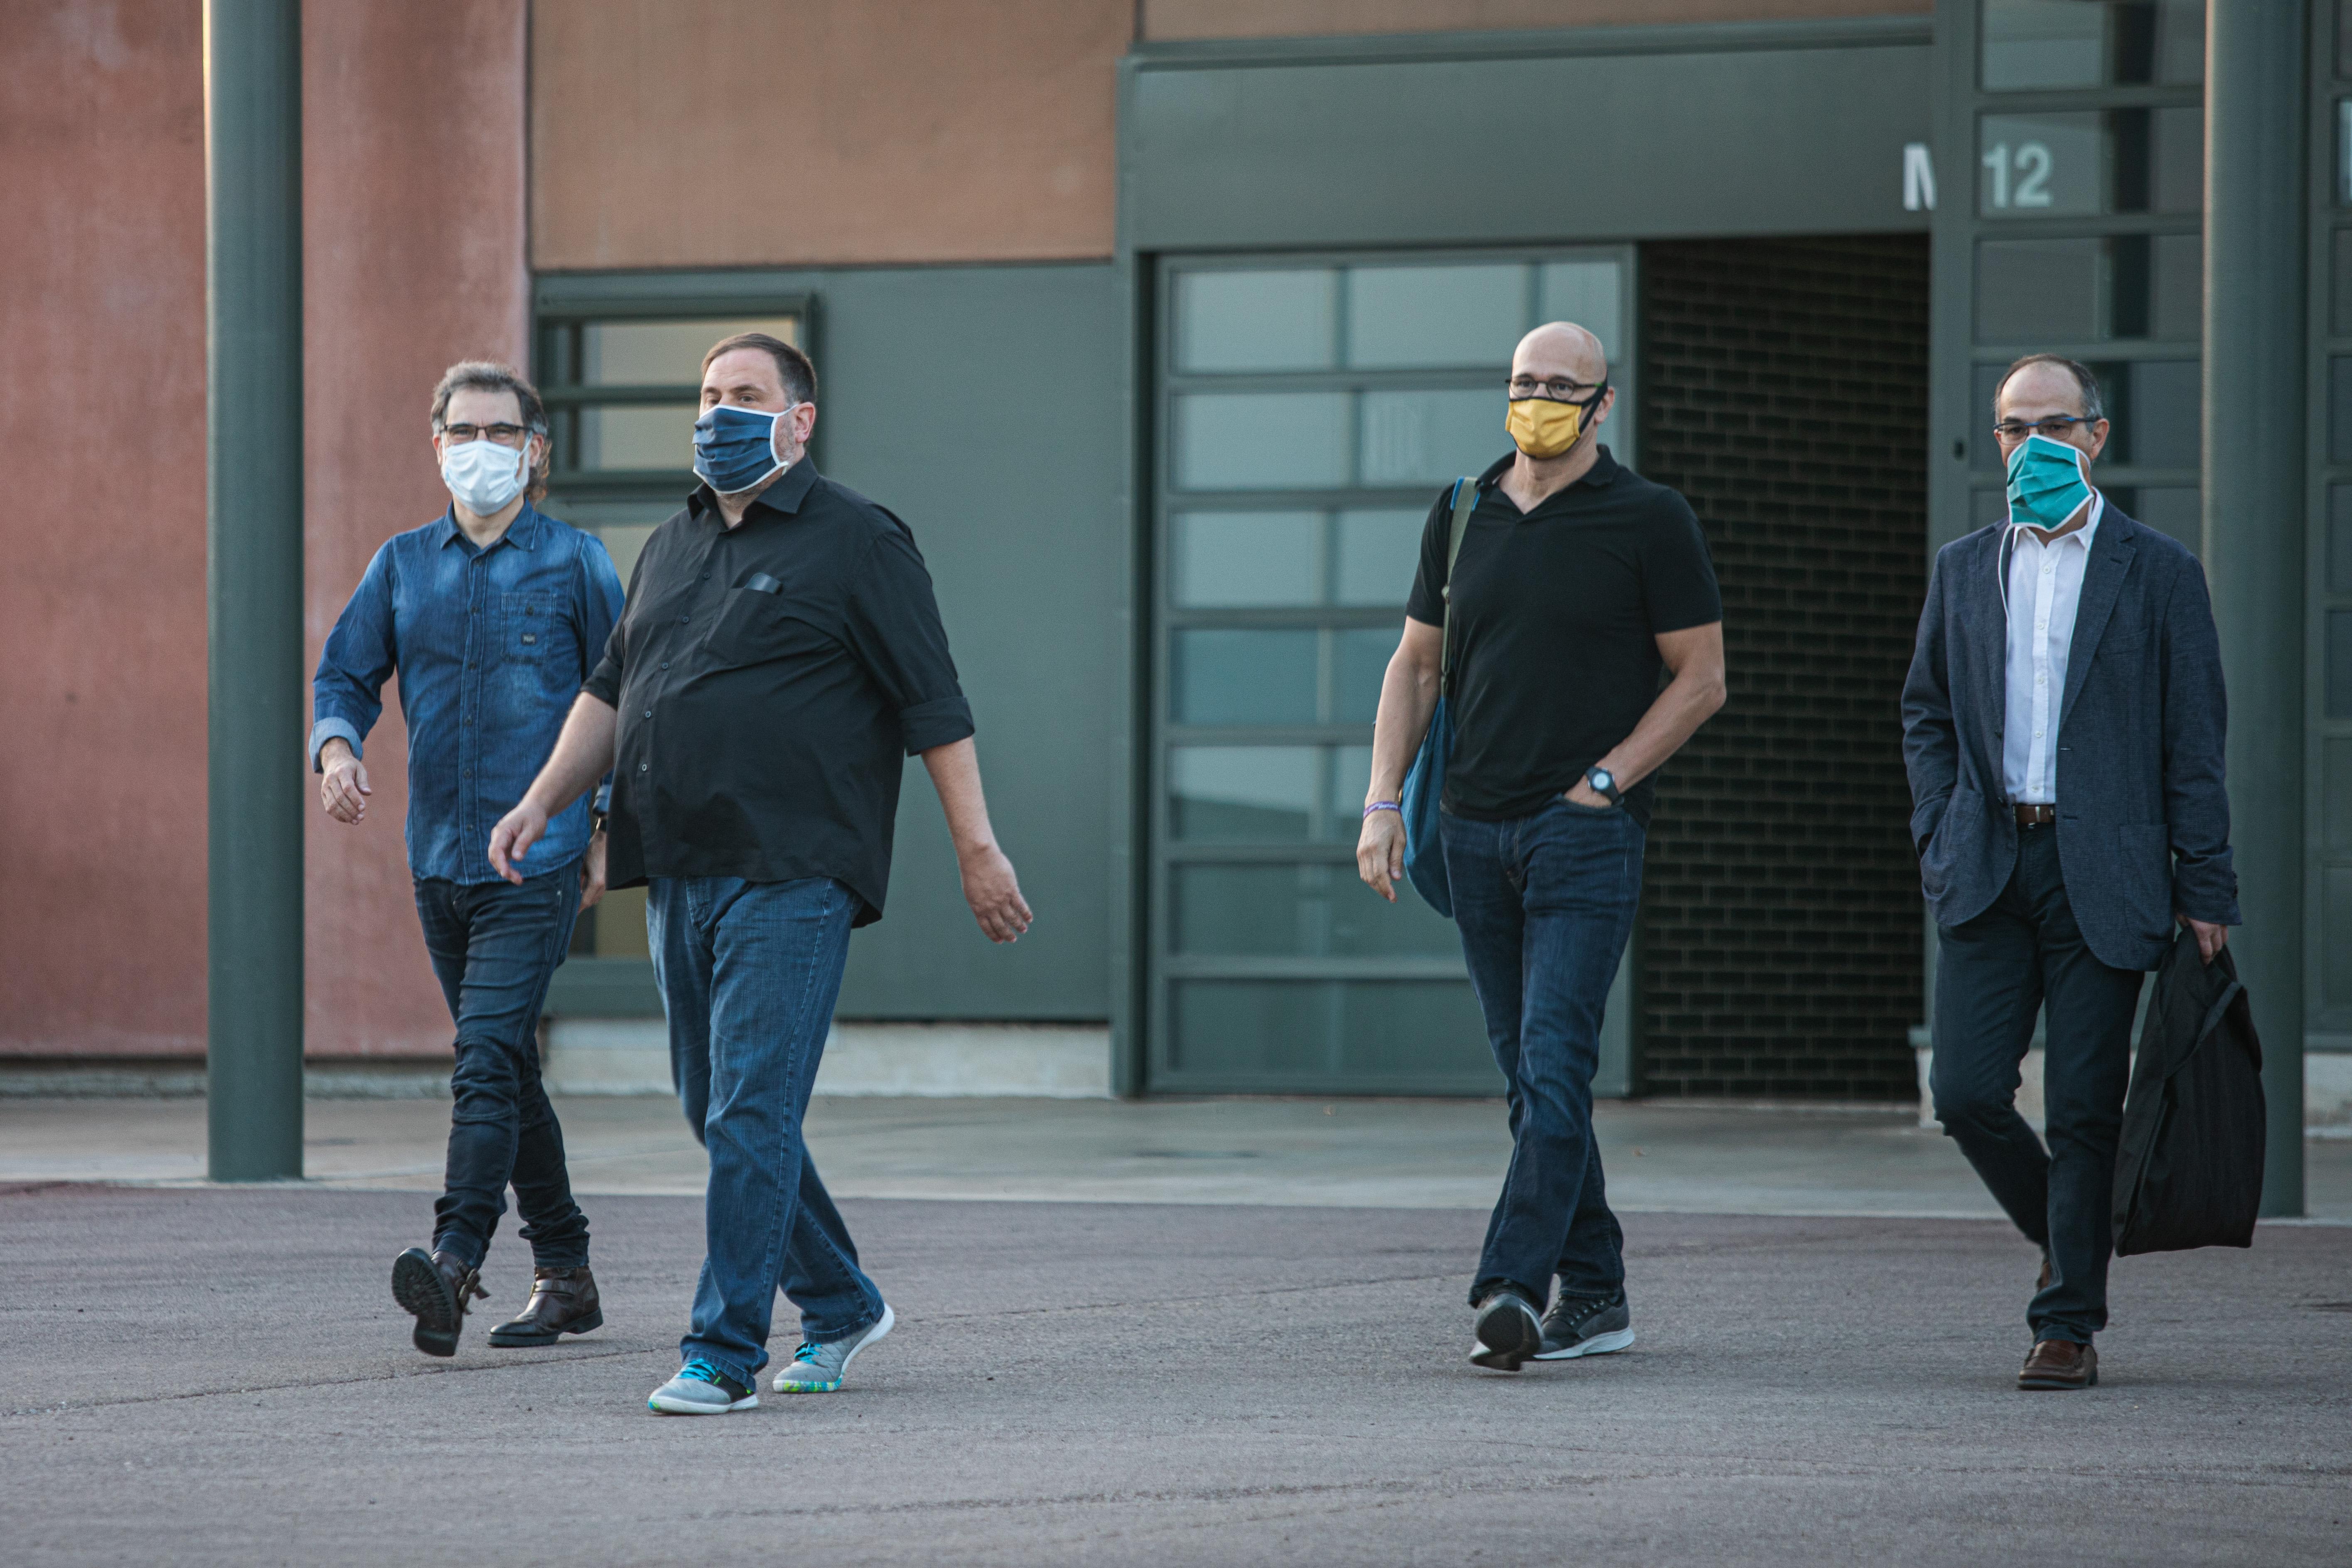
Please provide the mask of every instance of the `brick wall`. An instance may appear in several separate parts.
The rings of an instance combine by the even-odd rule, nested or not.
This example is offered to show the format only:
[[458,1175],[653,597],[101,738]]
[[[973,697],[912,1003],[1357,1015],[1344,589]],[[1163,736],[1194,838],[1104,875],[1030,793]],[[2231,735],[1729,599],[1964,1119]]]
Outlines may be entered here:
[[1640,927],[1641,1093],[1900,1100],[1916,1092],[1907,1027],[1922,1020],[1922,922],[1899,733],[1899,696],[1925,584],[1928,257],[1925,237],[1889,236],[1790,240],[1650,243],[1642,248],[1641,469],[1688,496],[1706,530],[1724,590],[1729,701],[1662,775]]

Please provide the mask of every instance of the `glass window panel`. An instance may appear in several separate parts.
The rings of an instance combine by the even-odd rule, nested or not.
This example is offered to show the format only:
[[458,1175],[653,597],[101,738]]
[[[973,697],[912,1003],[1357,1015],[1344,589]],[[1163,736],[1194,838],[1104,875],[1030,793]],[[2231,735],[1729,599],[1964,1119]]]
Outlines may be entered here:
[[1316,512],[1192,512],[1175,515],[1171,542],[1173,603],[1183,607],[1303,606],[1321,602],[1322,514]]
[[1427,516],[1421,510],[1351,510],[1340,511],[1336,519],[1334,601],[1342,605],[1403,605],[1418,569],[1419,549]]
[[1523,263],[1434,267],[1357,268],[1349,272],[1348,364],[1360,369],[1450,366],[1507,368],[1518,338],[1528,329],[1528,267]]
[[1323,1075],[1332,1068],[1337,986],[1329,982],[1242,981],[1183,981],[1171,986],[1170,1065],[1175,1071],[1246,1077]]
[[2352,99],[2339,100],[2337,105],[2336,161],[2336,183],[2338,205],[2352,205]]
[[2105,211],[2103,127],[2097,111],[1985,116],[1980,120],[1978,177],[1980,213],[1998,217],[2089,215]]
[[1481,474],[1508,445],[1509,438],[1503,429],[1507,401],[1499,375],[1493,390],[1372,392],[1361,395],[1360,483],[1370,486],[1438,486],[1461,476]]
[[[2352,852],[2352,738],[2335,738],[2323,742],[2323,783],[2326,848],[2332,853]],[[2338,942],[2352,941],[2352,931],[2333,933]]]
[[1539,317],[1545,322],[1563,321],[1580,325],[1599,337],[1609,358],[1614,363],[1624,351],[1622,265],[1613,259],[1548,263],[1540,268]]
[[1373,723],[1388,662],[1398,647],[1401,630],[1384,627],[1351,628],[1335,632],[1335,711],[1330,718],[1334,723]]
[[2352,357],[2336,357],[2329,362],[2329,398],[2330,460],[2336,463],[2352,462]]
[[[2331,296],[2332,331],[2338,335],[2352,335],[2352,228],[2336,229],[2332,237]],[[2347,0],[2347,10],[2352,12],[2352,0]]]
[[1177,487],[1188,489],[1287,489],[1336,488],[1349,482],[1350,395],[1337,393],[1188,394],[1174,399]]
[[1451,924],[1412,897],[1390,905],[1362,886],[1352,863],[1297,865],[1208,865],[1190,863],[1172,868],[1171,920],[1175,952],[1249,956],[1454,956],[1461,950]]
[[1354,843],[1360,838],[1363,807],[1369,793],[1371,747],[1367,745],[1334,747],[1331,752],[1331,789],[1326,837],[1337,842]]
[[1171,825],[1176,838],[1197,842],[1306,842],[1310,835],[1321,761],[1316,747],[1172,747],[1168,754]]
[[609,890],[593,910],[593,952],[595,957],[646,959],[650,954],[646,919],[647,889],[641,887]]
[[581,330],[580,383],[591,385],[650,385],[668,384],[700,385],[703,355],[718,342],[741,332],[759,331],[798,345],[799,318],[787,315],[764,318],[721,318],[585,323]]
[[1481,1013],[1470,986],[1464,983],[1356,982],[1343,986],[1339,1031],[1343,1070],[1359,1075],[1487,1087],[1487,1092],[1501,1093],[1505,1085],[1490,1051]]
[[2352,611],[2338,609],[2326,612],[2326,716],[2331,720],[2352,719]]
[[1982,14],[1981,83],[1987,91],[2049,89],[2102,85],[2106,71],[2105,6],[2076,0],[1986,0]]
[[625,585],[631,581],[639,557],[646,543],[658,524],[606,524],[595,530],[596,534],[605,546],[620,580]]
[[2336,0],[2336,74],[2339,77],[2352,77],[2352,0]]
[[691,470],[693,459],[693,426],[698,411],[691,403],[667,406],[625,405],[582,408],[578,413],[576,447],[566,466],[586,470]]
[[2168,487],[2141,487],[2135,492],[2116,492],[2116,504],[2128,515],[2174,539],[2192,553],[2201,552],[2201,494],[2194,486]]
[[2161,340],[2197,341],[2202,336],[2202,237],[2194,233],[2151,237],[2148,240],[2153,275],[2149,286],[2147,335]]
[[2324,871],[2322,948],[2322,993],[2330,1006],[2352,1005],[2352,868],[2330,867]]
[[1990,241],[1979,244],[1977,267],[1976,337],[1981,342],[2018,342],[2096,339],[2107,335],[2106,294],[2110,263],[2104,240],[2088,237]]
[[2194,360],[2093,363],[2090,367],[2100,380],[2112,428],[2104,461],[2162,468],[2195,468],[2201,461],[2200,363]]
[[1202,725],[1310,725],[1317,722],[1318,633],[1310,629],[1186,628],[1173,633],[1174,715],[1177,722]]
[[[2201,108],[2183,106],[2146,111],[2151,121],[2152,144],[2148,153],[2152,174],[2148,199],[2139,206],[2126,205],[2119,191],[2117,211],[2147,210],[2168,215],[2197,214],[2202,211],[2204,174],[2203,114]],[[2126,111],[2116,111],[2119,163],[2128,144]]]
[[1986,0],[1982,15],[1981,80],[1987,91],[2027,90],[2136,84],[2190,85],[2203,77],[2203,0]]
[[2328,589],[2331,593],[2352,594],[2352,486],[2332,486],[2329,494]]
[[1192,373],[1324,370],[1332,367],[1338,273],[1320,268],[1259,271],[1195,271],[1177,275],[1177,369]]

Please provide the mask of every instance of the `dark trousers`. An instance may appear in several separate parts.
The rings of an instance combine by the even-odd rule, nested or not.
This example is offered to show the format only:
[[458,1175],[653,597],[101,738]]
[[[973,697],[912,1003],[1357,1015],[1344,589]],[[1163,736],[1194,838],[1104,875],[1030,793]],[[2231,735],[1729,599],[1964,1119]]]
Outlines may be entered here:
[[470,885],[430,878],[415,882],[415,898],[428,952],[457,1026],[452,1114],[444,1194],[436,1205],[436,1246],[477,1267],[486,1255],[510,1181],[537,1267],[574,1268],[588,1261],[588,1226],[570,1190],[561,1129],[541,1082],[537,1025],[550,981],[570,943],[581,896],[577,860],[517,886],[502,881]]
[[[2091,952],[2076,922],[2063,882],[2055,827],[2021,830],[2018,862],[2006,889],[1987,910],[1958,927],[1940,927],[1930,1087],[1937,1117],[2019,1229],[2051,1254],[2052,1280],[2028,1305],[2033,1336],[2087,1343],[2105,1324],[2113,1173],[2129,1067],[2130,1034],[2144,973],[2108,967]],[[2047,1005],[2044,1079],[2047,1149],[2013,1106],[2037,1015]]]
[[1606,1203],[1604,1179],[1591,1126],[1591,1091],[1605,1002],[1631,933],[1639,898],[1646,832],[1624,809],[1591,808],[1559,800],[1533,816],[1492,823],[1443,816],[1442,840],[1457,928],[1494,1053],[1506,1082],[1513,1152],[1470,1297],[1474,1306],[1499,1284],[1512,1284],[1542,1306],[1557,1273],[1564,1294],[1608,1294],[1622,1288],[1622,1230]]

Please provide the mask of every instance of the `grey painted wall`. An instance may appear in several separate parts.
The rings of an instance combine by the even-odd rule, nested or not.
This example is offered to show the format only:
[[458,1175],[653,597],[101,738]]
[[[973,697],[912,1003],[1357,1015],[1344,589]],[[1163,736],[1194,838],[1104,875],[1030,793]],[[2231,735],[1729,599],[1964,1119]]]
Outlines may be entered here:
[[1110,265],[839,270],[817,275],[823,460],[827,473],[889,507],[909,523],[928,563],[978,731],[977,740],[993,820],[1038,919],[1030,934],[1010,948],[993,948],[979,931],[961,895],[954,855],[933,790],[919,762],[908,762],[885,920],[856,934],[839,1011],[843,1017],[1097,1019],[1108,1016],[1109,745],[1121,532],[1120,317]]
[[1921,25],[1644,29],[1661,53],[1581,52],[1573,34],[1528,41],[1522,53],[1507,58],[1395,58],[1392,46],[1307,58],[1276,48],[1254,58],[1185,51],[1146,55],[1129,63],[1122,155],[1125,175],[1122,245],[1131,249],[1425,244],[1893,231],[1926,227],[1927,214],[1903,209],[1903,145],[1928,140],[1931,51]]

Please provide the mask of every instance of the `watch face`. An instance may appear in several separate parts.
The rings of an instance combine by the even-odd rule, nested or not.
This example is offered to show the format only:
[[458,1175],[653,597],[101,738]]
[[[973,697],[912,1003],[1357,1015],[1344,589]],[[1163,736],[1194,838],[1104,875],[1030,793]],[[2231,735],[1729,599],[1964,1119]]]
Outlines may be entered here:
[[1597,791],[1605,791],[1612,787],[1614,784],[1613,775],[1606,770],[1595,768],[1590,777],[1590,781]]

